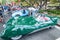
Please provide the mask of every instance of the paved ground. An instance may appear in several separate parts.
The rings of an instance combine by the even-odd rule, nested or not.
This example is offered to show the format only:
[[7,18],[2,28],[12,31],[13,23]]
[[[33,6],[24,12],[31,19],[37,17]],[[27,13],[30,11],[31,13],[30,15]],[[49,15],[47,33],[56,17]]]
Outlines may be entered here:
[[[32,34],[23,36],[21,39],[18,40],[55,40],[60,37],[60,30],[56,29],[58,28],[55,28],[51,29],[46,29]],[[3,28],[2,29],[2,24],[0,22],[0,33],[1,31]],[[7,21],[9,17],[5,18],[6,20],[4,21]],[[0,40],[2,40],[1,37]]]
[[47,29],[42,31],[37,32],[33,34],[27,35],[21,38],[21,40],[55,40],[60,37],[60,30],[59,30],[55,28],[51,29]]

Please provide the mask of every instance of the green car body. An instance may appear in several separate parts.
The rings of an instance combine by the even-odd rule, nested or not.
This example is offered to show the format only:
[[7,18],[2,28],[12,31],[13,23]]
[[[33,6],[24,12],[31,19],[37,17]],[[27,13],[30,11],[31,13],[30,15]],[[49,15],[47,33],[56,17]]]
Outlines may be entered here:
[[0,38],[10,38],[15,37],[21,35],[25,35],[30,33],[36,30],[44,28],[50,26],[56,25],[57,23],[57,17],[55,17],[45,16],[49,18],[50,19],[44,22],[42,21],[37,21],[36,18],[32,17],[33,16],[28,16],[24,17],[18,16],[20,17],[13,17],[10,19],[8,21],[5,25],[5,27],[3,31],[2,31],[0,36],[2,37]]

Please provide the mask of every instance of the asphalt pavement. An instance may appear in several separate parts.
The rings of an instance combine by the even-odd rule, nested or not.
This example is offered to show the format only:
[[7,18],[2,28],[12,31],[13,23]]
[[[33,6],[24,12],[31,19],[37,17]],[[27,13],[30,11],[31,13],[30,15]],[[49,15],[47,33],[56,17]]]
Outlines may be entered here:
[[57,28],[54,28],[50,29],[46,29],[35,33],[28,35],[24,36],[19,40],[55,40],[59,38],[60,36],[60,30],[56,29]]

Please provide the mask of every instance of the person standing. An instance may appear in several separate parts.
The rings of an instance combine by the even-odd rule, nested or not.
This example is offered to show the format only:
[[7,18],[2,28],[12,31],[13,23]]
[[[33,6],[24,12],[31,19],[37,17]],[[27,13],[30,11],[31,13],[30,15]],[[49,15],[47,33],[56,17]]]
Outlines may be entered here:
[[3,7],[0,2],[0,14],[1,18],[4,11]]
[[0,2],[0,22],[3,22],[3,14],[4,10],[2,5],[1,4]]

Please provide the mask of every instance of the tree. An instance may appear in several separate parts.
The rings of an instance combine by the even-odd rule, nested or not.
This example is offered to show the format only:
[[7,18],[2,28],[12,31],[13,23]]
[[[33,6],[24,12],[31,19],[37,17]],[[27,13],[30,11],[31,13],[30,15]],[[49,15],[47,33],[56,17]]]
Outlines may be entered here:
[[6,2],[6,0],[2,0],[2,1],[3,6]]
[[46,10],[47,2],[48,0],[40,0],[40,10],[45,4],[45,8]]
[[57,0],[50,0],[50,3],[57,3],[59,1]]

